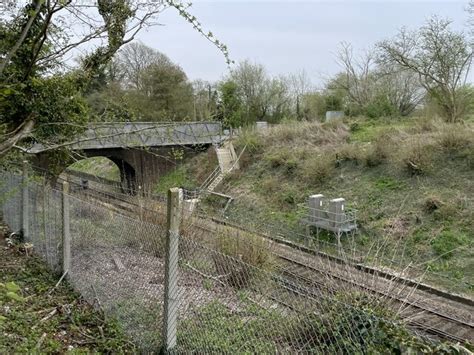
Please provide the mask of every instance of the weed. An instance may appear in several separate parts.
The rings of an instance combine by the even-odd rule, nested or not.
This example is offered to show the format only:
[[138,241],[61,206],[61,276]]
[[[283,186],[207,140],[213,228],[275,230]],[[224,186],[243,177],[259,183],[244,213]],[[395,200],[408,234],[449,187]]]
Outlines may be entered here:
[[111,311],[118,319],[127,333],[133,338],[142,351],[147,352],[156,351],[162,344],[162,338],[161,334],[163,314],[161,304],[157,299],[153,302],[146,302],[141,294],[135,297],[131,296],[126,299],[118,300]]
[[[125,337],[117,322],[112,319],[105,320],[104,316],[82,300],[70,287],[65,280],[56,286],[58,280],[37,256],[28,257],[14,253],[12,249],[5,249],[2,244],[0,251],[0,302],[0,353],[4,354],[23,353],[65,353],[72,350],[76,353],[132,353],[137,350]],[[51,317],[45,318],[46,312],[57,310]],[[16,267],[7,267],[12,264]],[[54,293],[49,292],[54,289]]]
[[256,154],[260,152],[262,147],[262,138],[255,129],[247,128],[243,129],[236,142],[236,146],[241,149],[246,148],[246,152],[251,156]]
[[394,179],[390,177],[382,177],[378,179],[377,179],[375,183],[375,185],[378,189],[382,191],[393,190],[397,190],[401,189],[406,185],[402,182]]
[[453,251],[458,248],[466,245],[468,240],[466,236],[462,234],[448,230],[439,234],[431,243],[431,245],[435,253],[445,259],[450,259],[453,255]]
[[437,140],[441,147],[449,151],[456,151],[461,149],[465,147],[470,144],[472,140],[471,133],[462,126],[454,125],[450,126],[446,125],[445,129],[442,130],[437,137]]
[[204,279],[203,282],[203,288],[208,291],[212,290],[212,289],[214,286],[214,281],[211,279]]
[[274,344],[284,331],[285,319],[282,315],[276,312],[267,311],[249,306],[242,305],[244,309],[240,312],[232,311],[218,302],[214,302],[195,310],[195,316],[182,322],[178,329],[178,343],[179,351],[186,353],[190,352],[231,354],[236,353],[249,354],[253,353],[266,354],[273,354],[278,351]]
[[424,202],[423,209],[428,213],[432,213],[441,208],[444,204],[438,197],[434,196],[429,196]]
[[231,235],[224,230],[217,236],[217,248],[218,252],[213,255],[214,264],[219,275],[225,275],[225,281],[231,286],[239,289],[249,287],[252,281],[257,280],[262,281],[261,279],[269,271],[273,269],[275,261],[270,251],[270,243],[261,238],[251,234],[247,234]]
[[168,173],[160,177],[159,181],[155,188],[155,193],[166,193],[170,188],[175,187],[182,187],[191,188],[197,185],[195,183],[190,177],[193,176],[187,172],[185,166],[180,166]]
[[394,148],[395,144],[395,137],[398,132],[390,129],[385,129],[375,137],[365,157],[365,162],[368,167],[374,167],[386,162],[389,158]]
[[328,123],[321,124],[317,122],[291,122],[273,127],[263,138],[265,146],[274,145],[283,146],[281,145],[290,146],[294,145],[299,146],[303,143],[308,143],[314,145],[321,145],[336,144],[347,141],[349,135],[348,128],[339,119]]

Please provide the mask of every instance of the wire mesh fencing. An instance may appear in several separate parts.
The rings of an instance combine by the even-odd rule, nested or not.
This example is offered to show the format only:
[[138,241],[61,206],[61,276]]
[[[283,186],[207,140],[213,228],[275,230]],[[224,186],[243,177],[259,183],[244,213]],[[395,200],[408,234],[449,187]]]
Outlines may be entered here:
[[[405,331],[404,325],[387,307],[390,299],[363,293],[356,282],[344,282],[341,277],[334,276],[334,269],[339,268],[339,275],[347,275],[348,269],[329,260],[314,258],[301,259],[299,251],[275,243],[238,229],[193,216],[183,222],[179,243],[178,304],[177,351],[190,352],[198,349],[207,353],[219,352],[230,353],[363,353],[390,351],[390,339],[398,331]],[[367,275],[359,275],[365,283],[378,283],[377,278]],[[397,289],[388,281],[383,287],[389,292]]]
[[[374,285],[380,281],[372,275],[352,276],[351,283],[343,280],[353,271],[328,259],[305,256],[296,249],[251,232],[222,223],[198,208],[199,202],[182,200],[189,195],[179,190],[176,201],[157,199],[142,202],[139,197],[114,199],[79,189],[60,190],[33,176],[26,178],[10,172],[1,172],[0,193],[3,219],[13,231],[24,231],[26,240],[34,245],[34,250],[45,259],[53,270],[62,273],[66,271],[70,283],[88,301],[118,321],[143,352],[154,352],[160,350],[180,352],[250,353],[308,352],[319,353],[365,353],[397,350],[392,338],[408,332],[395,311],[387,306],[393,299],[361,292],[360,283]],[[378,285],[390,292],[392,283]]]

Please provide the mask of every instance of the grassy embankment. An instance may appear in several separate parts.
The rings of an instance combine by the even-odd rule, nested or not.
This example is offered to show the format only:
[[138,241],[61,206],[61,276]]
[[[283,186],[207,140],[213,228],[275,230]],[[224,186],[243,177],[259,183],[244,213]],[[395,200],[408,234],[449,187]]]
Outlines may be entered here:
[[[473,204],[474,194],[474,123],[450,124],[419,118],[400,120],[377,120],[353,119],[343,123],[291,122],[278,125],[265,134],[248,131],[244,132],[235,143],[239,152],[246,147],[241,159],[241,170],[232,173],[217,190],[236,197],[236,202],[228,212],[231,218],[246,225],[254,221],[256,225],[266,223],[305,233],[300,221],[302,214],[301,206],[310,194],[321,193],[329,198],[344,197],[349,206],[358,210],[359,231],[353,240],[349,238],[343,239],[343,246],[357,250],[357,255],[367,255],[375,250],[374,245],[382,246],[384,261],[364,260],[391,266],[409,264],[430,272],[424,277],[427,281],[458,291],[471,293],[474,286],[473,242],[474,238]],[[161,193],[173,186],[197,187],[218,164],[215,155],[211,150],[185,162],[160,180],[156,190]],[[322,233],[317,247],[335,253],[334,235]],[[114,172],[110,169],[107,178]]]
[[95,175],[103,178],[115,181],[120,181],[120,174],[119,169],[112,161],[105,157],[94,157],[78,161],[68,167],[70,169]]
[[[419,269],[431,271],[425,278],[431,283],[435,283],[464,292],[472,292],[474,285],[473,245],[474,239],[473,201],[474,195],[474,126],[472,122],[461,125],[448,125],[440,122],[414,119],[382,121],[354,120],[349,122],[313,123],[286,123],[275,127],[265,135],[247,131],[235,142],[239,150],[247,146],[241,162],[242,169],[228,176],[220,190],[238,199],[228,213],[236,220],[266,222],[270,224],[287,226],[291,229],[305,231],[299,223],[302,211],[300,206],[310,194],[321,193],[330,198],[344,197],[350,206],[358,210],[359,231],[353,240],[343,238],[343,244],[349,248],[355,247],[361,255],[367,255],[374,245],[383,246],[385,261],[371,261],[388,265],[396,263],[416,265]],[[211,171],[208,157],[202,156],[186,164],[190,176],[205,177],[204,170]],[[323,234],[320,239],[333,243],[336,239],[330,234]],[[319,247],[329,251],[335,251],[331,244],[318,243]]]
[[135,347],[123,334],[116,322],[105,318],[103,314],[86,303],[64,281],[55,287],[59,278],[53,275],[42,261],[33,256],[27,256],[16,248],[6,248],[3,235],[0,235],[0,354],[35,353],[135,353]]

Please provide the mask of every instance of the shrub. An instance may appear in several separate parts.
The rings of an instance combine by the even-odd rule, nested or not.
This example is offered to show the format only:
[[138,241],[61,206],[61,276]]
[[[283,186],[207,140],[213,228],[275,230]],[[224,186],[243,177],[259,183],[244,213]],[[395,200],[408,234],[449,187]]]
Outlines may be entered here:
[[255,129],[251,128],[244,128],[236,141],[236,147],[242,149],[245,147],[247,153],[252,156],[253,155],[260,152],[263,146],[262,142],[262,138]]
[[300,146],[304,144],[316,145],[337,144],[346,141],[349,137],[349,129],[339,120],[332,120],[332,121],[322,124],[318,122],[297,122],[295,121],[277,125],[271,128],[264,138],[266,145],[283,146],[281,145],[289,146],[293,145]]
[[366,152],[360,145],[356,144],[344,144],[337,148],[335,154],[336,162],[338,163],[347,161],[348,162],[354,162],[358,164],[366,160]]
[[445,259],[451,258],[455,249],[459,247],[463,246],[467,244],[467,237],[463,234],[458,233],[450,231],[445,231],[440,234],[434,239],[432,240],[431,245],[435,253]]
[[417,119],[416,123],[411,130],[411,133],[415,134],[424,133],[434,132],[438,131],[440,126],[443,122],[435,117],[434,119],[432,115],[425,115]]
[[424,203],[424,210],[428,213],[432,213],[441,208],[444,204],[438,197],[434,196],[431,196],[427,198]]
[[474,141],[473,137],[474,133],[466,127],[459,125],[454,124],[450,125],[444,125],[441,131],[436,138],[439,145],[446,151],[450,153],[460,152],[472,146]]
[[328,300],[322,300],[320,304],[321,310],[307,313],[299,319],[290,319],[287,332],[290,344],[304,353],[345,353],[349,354],[370,353],[401,353],[407,344],[421,346],[421,341],[411,335],[407,329],[401,324],[396,322],[395,316],[379,300],[366,295],[353,292],[340,292],[335,298]]
[[249,287],[254,280],[262,281],[265,277],[267,272],[271,271],[275,265],[275,261],[270,251],[270,243],[266,240],[260,237],[246,233],[237,233],[228,229],[224,229],[217,236],[217,252],[213,254],[213,259],[216,270],[218,274],[223,276],[223,280],[229,285],[238,289]]
[[294,153],[289,150],[290,149],[281,148],[265,156],[265,160],[269,162],[271,169],[282,169],[284,173],[288,175],[292,175],[297,169],[298,163],[294,156]]
[[365,159],[366,165],[369,167],[377,166],[385,162],[390,156],[395,144],[394,140],[394,136],[398,133],[393,130],[385,130],[376,137],[367,153],[366,152]]
[[428,143],[421,142],[417,140],[413,140],[406,143],[405,147],[401,150],[401,163],[404,169],[412,175],[422,175],[430,172],[432,168],[433,164],[435,150],[433,145]]
[[388,117],[393,116],[398,113],[398,109],[391,103],[385,95],[379,95],[371,100],[364,108],[364,112],[369,118],[373,118]]
[[305,162],[302,173],[305,180],[310,184],[320,184],[326,180],[327,178],[331,176],[334,170],[334,161],[333,157],[329,154],[318,154],[320,155],[313,156]]

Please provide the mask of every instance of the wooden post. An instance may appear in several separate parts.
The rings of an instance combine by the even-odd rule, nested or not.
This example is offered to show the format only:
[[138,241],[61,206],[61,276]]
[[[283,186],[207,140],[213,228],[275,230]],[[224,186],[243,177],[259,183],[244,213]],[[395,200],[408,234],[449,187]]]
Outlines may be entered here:
[[29,236],[29,214],[28,216],[29,208],[29,198],[28,175],[28,163],[25,159],[22,166],[22,202],[21,206],[22,216],[21,228],[23,237],[26,241]]
[[62,268],[63,274],[69,272],[71,264],[71,245],[70,226],[69,203],[69,185],[66,181],[62,183],[62,202],[63,222],[62,245],[63,256],[62,261]]
[[167,219],[167,228],[168,230],[166,238],[165,255],[165,281],[163,327],[164,352],[169,352],[176,346],[177,338],[177,333],[178,297],[177,272],[178,274],[178,255],[179,233],[180,225],[182,217],[182,209],[183,193],[182,189],[176,188],[171,188],[168,192]]

